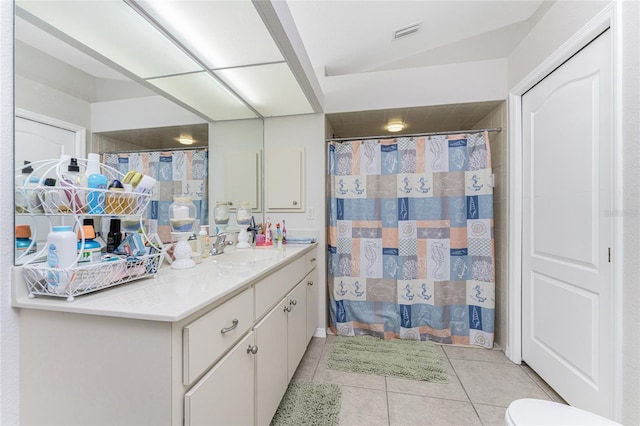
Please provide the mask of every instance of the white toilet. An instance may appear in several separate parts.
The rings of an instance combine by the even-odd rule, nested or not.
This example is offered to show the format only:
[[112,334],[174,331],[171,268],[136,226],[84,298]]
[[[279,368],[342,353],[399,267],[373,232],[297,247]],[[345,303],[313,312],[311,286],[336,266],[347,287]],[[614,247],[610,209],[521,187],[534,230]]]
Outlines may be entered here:
[[620,424],[598,415],[573,407],[555,402],[535,399],[519,399],[511,403],[507,409],[505,415],[505,423],[509,426],[538,425],[581,425],[585,426],[594,425],[620,425]]

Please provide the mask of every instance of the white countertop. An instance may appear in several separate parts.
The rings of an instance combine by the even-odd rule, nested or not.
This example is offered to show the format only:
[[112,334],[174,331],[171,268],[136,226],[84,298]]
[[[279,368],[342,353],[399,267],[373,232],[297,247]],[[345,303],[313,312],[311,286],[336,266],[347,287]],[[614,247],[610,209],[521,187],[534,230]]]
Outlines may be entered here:
[[[137,319],[174,322],[181,320],[207,306],[215,304],[228,296],[248,287],[261,277],[300,257],[317,246],[315,243],[310,245],[287,245],[280,249],[271,247],[240,250],[250,257],[252,252],[256,254],[256,259],[249,262],[238,262],[235,248],[229,248],[221,255],[209,257],[190,269],[176,270],[165,264],[159,271],[155,278],[146,278],[96,292],[76,297],[74,301],[69,302],[64,298],[41,296],[29,299],[27,287],[23,279],[21,267],[15,266],[13,272],[12,305],[16,307]],[[272,253],[266,260],[257,252]]]

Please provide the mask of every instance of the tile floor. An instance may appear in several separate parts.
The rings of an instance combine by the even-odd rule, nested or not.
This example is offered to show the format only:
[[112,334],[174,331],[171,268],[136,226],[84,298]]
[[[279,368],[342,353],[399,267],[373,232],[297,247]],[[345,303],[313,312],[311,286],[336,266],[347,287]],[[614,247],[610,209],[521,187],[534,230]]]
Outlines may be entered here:
[[326,368],[335,335],[325,338],[313,338],[295,374],[295,379],[335,383],[342,387],[342,405],[340,415],[340,425],[351,426],[398,425],[504,425],[505,410],[511,401],[522,398],[536,398],[564,402],[555,392],[526,365],[516,365],[507,359],[501,350],[445,346],[439,346],[444,365],[449,374],[449,383],[442,384],[380,376],[334,371]]

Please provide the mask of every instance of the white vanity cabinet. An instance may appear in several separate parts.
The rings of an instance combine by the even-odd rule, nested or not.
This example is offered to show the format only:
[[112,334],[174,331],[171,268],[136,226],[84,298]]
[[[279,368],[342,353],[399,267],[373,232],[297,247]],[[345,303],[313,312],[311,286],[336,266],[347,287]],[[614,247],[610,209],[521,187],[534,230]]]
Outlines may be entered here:
[[254,333],[249,333],[237,344],[191,389],[186,394],[184,400],[184,422],[185,426],[208,425],[230,425],[244,426],[253,424],[254,418],[254,356],[253,351],[256,346],[254,342]]
[[[91,425],[142,424],[165,425],[268,425],[271,420],[304,353],[309,339],[310,294],[308,282],[315,272],[315,248],[292,248],[279,264],[248,280],[242,286],[176,320],[119,317],[86,312],[101,301],[80,298],[68,306],[77,312],[57,310],[59,306],[42,299],[21,299],[20,394],[21,424],[26,425]],[[193,269],[193,287],[187,287],[171,275],[179,272],[167,271],[169,287],[159,289],[152,284],[141,287],[141,292],[123,290],[111,297],[103,292],[105,304],[119,298],[132,305],[136,297],[156,297],[146,304],[159,307],[172,302],[159,296],[165,293],[174,297],[205,288],[202,279],[211,279],[210,286],[220,285],[215,275],[197,267]]]
[[316,331],[318,323],[319,294],[320,288],[318,281],[318,271],[316,267],[317,261],[316,249],[306,254],[305,259],[307,266],[308,273],[305,277],[303,281],[306,285],[307,292],[306,297],[306,317],[307,315],[306,322],[307,327],[306,334],[306,342],[309,343]]
[[287,372],[287,357],[286,351],[288,338],[287,333],[287,314],[288,304],[283,298],[256,326],[254,331],[258,348],[258,353],[256,357],[256,425],[265,425],[269,424],[287,388],[288,383]]

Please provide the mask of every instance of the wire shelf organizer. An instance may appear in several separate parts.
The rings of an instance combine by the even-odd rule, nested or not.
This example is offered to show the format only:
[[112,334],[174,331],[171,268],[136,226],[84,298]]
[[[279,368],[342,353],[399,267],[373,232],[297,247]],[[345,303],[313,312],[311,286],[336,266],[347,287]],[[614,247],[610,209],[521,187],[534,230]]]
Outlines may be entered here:
[[[68,164],[68,160],[47,160],[28,164],[34,170],[27,176],[23,174],[16,176],[15,198],[17,215],[44,216],[50,219],[57,217],[72,217],[81,242],[74,266],[67,268],[55,268],[48,265],[46,257],[48,245],[46,245],[23,263],[23,274],[30,298],[40,295],[66,298],[70,302],[78,296],[148,277],[156,277],[165,254],[160,243],[146,233],[142,217],[153,195],[151,192],[136,192],[119,189],[102,189],[77,186],[65,179],[63,168]],[[137,221],[134,233],[141,232],[144,245],[144,254],[114,255],[106,257],[100,262],[80,262],[85,244],[85,234],[80,220],[85,217],[126,218],[129,222],[133,219]],[[124,179],[122,172],[100,163],[100,173],[110,181]],[[81,174],[87,169],[87,160],[77,159]],[[100,210],[89,200],[96,199],[102,200]],[[51,178],[55,179],[61,185],[51,186]]]

